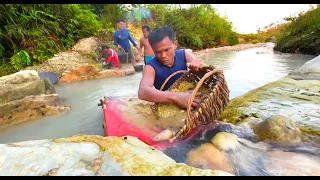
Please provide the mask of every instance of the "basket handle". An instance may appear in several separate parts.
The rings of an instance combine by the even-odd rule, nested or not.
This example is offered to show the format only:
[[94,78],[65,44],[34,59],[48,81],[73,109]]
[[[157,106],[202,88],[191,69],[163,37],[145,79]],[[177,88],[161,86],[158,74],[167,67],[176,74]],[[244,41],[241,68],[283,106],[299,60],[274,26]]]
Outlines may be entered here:
[[160,91],[162,91],[162,90],[165,86],[168,81],[175,75],[179,73],[185,73],[189,71],[186,70],[181,70],[177,71],[172,74],[168,77],[166,79],[160,88]]
[[[160,91],[161,91],[169,80],[175,75],[179,73],[185,73],[189,71],[187,70],[181,70],[177,71],[170,75],[165,81],[162,85],[160,89]],[[189,68],[191,64],[192,63],[186,63],[187,67]],[[209,66],[205,64],[204,67],[209,67]]]
[[191,125],[190,124],[189,120],[191,119],[191,108],[192,102],[193,102],[195,97],[198,90],[202,85],[205,80],[213,74],[217,72],[221,72],[221,70],[219,69],[215,69],[211,71],[206,73],[200,80],[197,84],[197,85],[193,91],[189,99],[187,109],[187,117],[186,121],[187,125]]

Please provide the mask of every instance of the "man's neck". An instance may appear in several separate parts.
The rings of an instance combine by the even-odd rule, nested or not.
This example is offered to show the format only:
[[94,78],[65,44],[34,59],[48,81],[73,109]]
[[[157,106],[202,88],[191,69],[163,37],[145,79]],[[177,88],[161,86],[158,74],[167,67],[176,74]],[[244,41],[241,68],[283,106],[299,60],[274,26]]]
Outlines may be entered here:
[[167,66],[171,68],[174,64],[174,60],[173,58],[172,64],[168,65]]

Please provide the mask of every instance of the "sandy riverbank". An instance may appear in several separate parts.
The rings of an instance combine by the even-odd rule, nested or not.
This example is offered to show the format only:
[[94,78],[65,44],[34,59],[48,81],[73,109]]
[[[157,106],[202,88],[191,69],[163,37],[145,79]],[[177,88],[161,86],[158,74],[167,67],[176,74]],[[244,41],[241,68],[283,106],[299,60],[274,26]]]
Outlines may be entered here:
[[226,46],[213,48],[200,50],[192,50],[193,54],[197,56],[205,54],[212,52],[234,51],[239,51],[249,49],[251,48],[262,47],[266,45],[266,43],[259,43],[255,44],[240,44],[232,46]]

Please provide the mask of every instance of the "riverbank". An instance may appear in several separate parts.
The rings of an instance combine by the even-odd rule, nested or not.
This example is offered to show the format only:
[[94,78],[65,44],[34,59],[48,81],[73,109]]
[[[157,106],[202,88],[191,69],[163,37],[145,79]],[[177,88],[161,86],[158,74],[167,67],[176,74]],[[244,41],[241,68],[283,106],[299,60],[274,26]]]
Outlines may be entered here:
[[[82,39],[69,51],[59,53],[44,63],[38,66],[27,67],[26,70],[34,70],[38,72],[54,72],[60,75],[59,83],[67,83],[86,80],[101,78],[114,77],[119,77],[129,75],[131,75],[135,73],[134,69],[130,63],[126,64],[123,64],[121,69],[117,69],[117,68],[109,70],[103,69],[103,68],[100,62],[100,49],[99,49],[104,42],[100,41],[97,37],[90,37],[88,38]],[[251,48],[260,47],[264,46],[267,43],[260,43],[258,44],[241,44],[233,46],[228,46],[195,51],[192,53],[196,56],[201,55],[208,53],[212,51],[239,51]],[[139,65],[143,65],[142,57],[138,57],[138,52],[134,48],[134,54],[138,61],[137,64]],[[139,46],[139,42],[137,37],[134,38]]]
[[223,52],[236,51],[240,51],[252,48],[262,47],[266,45],[268,43],[258,43],[256,44],[239,44],[232,46],[227,46],[212,48],[208,49],[200,50],[193,51],[193,54],[197,56],[202,56],[200,55],[206,54],[212,52]]

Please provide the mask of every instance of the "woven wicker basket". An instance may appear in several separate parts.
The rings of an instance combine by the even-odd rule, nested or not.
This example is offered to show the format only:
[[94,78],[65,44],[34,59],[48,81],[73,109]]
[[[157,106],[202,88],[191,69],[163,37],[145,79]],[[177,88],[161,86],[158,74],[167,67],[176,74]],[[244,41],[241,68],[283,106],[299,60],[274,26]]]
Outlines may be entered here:
[[[201,125],[209,124],[216,121],[224,110],[229,102],[229,95],[230,93],[222,70],[218,69],[213,66],[208,66],[203,68],[198,71],[186,70],[177,71],[167,78],[159,90],[162,90],[167,82],[171,79],[170,78],[179,73],[184,73],[168,90],[178,87],[181,82],[186,81],[193,82],[197,84],[192,93],[188,102],[187,111],[187,116],[185,120],[185,123],[170,141],[173,141],[178,138],[183,138],[192,129]],[[210,90],[200,102],[200,107],[199,105],[197,109],[191,110],[191,106],[197,92],[202,85],[203,85]],[[157,114],[158,110],[158,104],[156,103],[151,106],[152,111]]]

